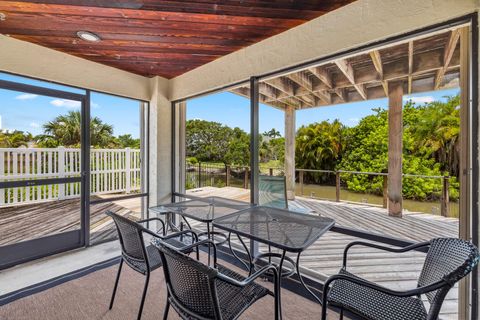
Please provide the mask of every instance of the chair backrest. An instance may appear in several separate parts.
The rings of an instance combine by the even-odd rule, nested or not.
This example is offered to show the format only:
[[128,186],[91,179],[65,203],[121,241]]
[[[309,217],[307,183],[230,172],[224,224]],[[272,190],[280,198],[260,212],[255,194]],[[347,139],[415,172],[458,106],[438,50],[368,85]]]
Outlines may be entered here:
[[419,277],[418,286],[425,286],[444,279],[447,283],[444,287],[426,294],[430,304],[430,310],[428,315],[428,319],[437,319],[441,306],[446,295],[450,289],[457,282],[471,272],[474,267],[478,264],[479,258],[479,251],[471,242],[456,238],[437,238],[430,241],[430,245],[423,268]]
[[259,175],[259,205],[284,209],[288,209],[288,203],[286,189],[286,181],[285,176],[273,176]]
[[216,290],[215,281],[218,271],[174,249],[161,241],[156,244],[161,256],[167,287],[170,297],[172,297],[176,306],[181,308],[183,312],[195,316],[199,316],[210,319],[221,319],[221,317]]
[[131,220],[115,213],[107,210],[106,215],[110,216],[114,221],[117,229],[120,242],[121,243],[122,253],[123,254],[138,261],[147,263],[145,244],[143,238],[142,230],[143,230],[142,226]]

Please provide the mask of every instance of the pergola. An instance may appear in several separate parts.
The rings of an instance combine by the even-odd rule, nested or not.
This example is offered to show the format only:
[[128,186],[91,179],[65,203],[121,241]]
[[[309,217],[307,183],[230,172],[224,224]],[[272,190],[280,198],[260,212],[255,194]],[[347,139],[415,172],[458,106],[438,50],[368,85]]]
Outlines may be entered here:
[[[300,110],[382,98],[388,98],[389,114],[388,196],[389,200],[388,206],[390,215],[401,216],[402,208],[402,95],[466,86],[462,81],[462,65],[466,64],[465,48],[461,43],[467,43],[468,34],[465,28],[458,27],[443,32],[418,38],[341,58],[265,80],[259,83],[259,102],[285,111],[285,171],[287,179],[288,196],[293,200],[295,193],[295,110]],[[250,88],[246,85],[229,90],[233,93],[250,98]]]

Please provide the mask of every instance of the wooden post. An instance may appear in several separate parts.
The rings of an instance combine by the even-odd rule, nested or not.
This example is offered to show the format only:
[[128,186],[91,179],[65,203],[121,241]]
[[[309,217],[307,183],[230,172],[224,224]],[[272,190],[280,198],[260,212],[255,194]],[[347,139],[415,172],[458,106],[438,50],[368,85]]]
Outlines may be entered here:
[[201,162],[199,162],[198,165],[198,188],[201,188]]
[[449,195],[449,176],[444,176],[443,179],[442,193],[441,200],[441,215],[445,217],[448,217],[449,211],[448,213]]
[[389,134],[388,167],[388,212],[390,216],[402,217],[402,174],[403,130],[402,112],[403,84],[400,82],[394,82],[389,84],[389,98],[388,125]]
[[340,172],[338,171],[335,172],[336,178],[336,202],[340,202]]
[[[5,151],[0,151],[0,181],[4,182],[5,170]],[[5,193],[7,189],[0,189],[0,205],[6,204],[5,203]]]
[[247,189],[248,189],[248,181],[249,171],[248,167],[245,167],[244,182],[244,188]]
[[295,133],[295,107],[288,105],[285,108],[285,169],[286,184],[287,192],[287,196],[288,200],[295,200]]
[[131,150],[130,148],[126,148],[125,151],[125,165],[126,185],[126,192],[128,195],[131,191]]
[[269,168],[269,175],[272,176],[273,176],[273,168]]
[[226,177],[225,182],[226,180],[226,186],[228,187],[230,184],[230,178],[231,170],[230,165],[226,165]]
[[388,175],[384,175],[383,178],[383,208],[387,208],[388,206]]
[[[65,176],[65,149],[63,146],[59,146],[61,147],[58,147],[58,159],[57,157],[58,164],[57,162],[58,168],[58,177],[60,178],[64,178]],[[61,182],[58,186],[58,199],[61,200],[65,198],[65,184]]]
[[299,170],[299,175],[300,191],[300,192],[303,197],[304,189],[304,172],[303,170]]

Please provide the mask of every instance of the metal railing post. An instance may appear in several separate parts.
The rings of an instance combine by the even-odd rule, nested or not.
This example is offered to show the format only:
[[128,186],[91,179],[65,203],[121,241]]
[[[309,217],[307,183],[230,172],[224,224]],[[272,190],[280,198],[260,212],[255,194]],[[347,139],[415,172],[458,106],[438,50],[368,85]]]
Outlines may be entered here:
[[445,217],[448,217],[449,213],[449,207],[448,209],[449,199],[449,176],[444,176],[442,180],[443,180],[442,192],[441,203],[441,215]]
[[244,183],[244,189],[248,189],[248,181],[249,171],[248,167],[245,167]]
[[269,175],[272,176],[273,176],[273,168],[269,168]]
[[201,162],[199,162],[198,165],[198,188],[201,188]]
[[230,184],[230,178],[231,170],[230,165],[226,165],[226,177],[225,181],[227,188]]

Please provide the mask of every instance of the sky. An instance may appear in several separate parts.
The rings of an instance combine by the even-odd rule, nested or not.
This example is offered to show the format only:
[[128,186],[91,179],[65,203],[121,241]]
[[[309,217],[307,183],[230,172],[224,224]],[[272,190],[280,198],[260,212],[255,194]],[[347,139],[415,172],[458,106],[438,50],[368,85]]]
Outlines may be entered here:
[[[0,105],[1,129],[28,131],[34,135],[42,133],[42,125],[60,115],[72,111],[80,111],[80,105],[76,102],[0,89]],[[247,132],[251,131],[249,115],[250,103],[248,99],[228,92],[223,92],[193,99],[187,101],[187,119],[199,119],[219,122],[232,127],[239,127]],[[138,138],[140,134],[139,101],[92,92],[91,115],[99,118],[104,122],[113,126],[115,136],[126,134],[131,134],[134,138]],[[296,127],[326,120],[338,119],[347,126],[355,126],[361,118],[373,114],[372,108],[387,108],[388,103],[387,99],[372,100],[296,111]],[[261,104],[260,109],[260,133],[264,132],[274,128],[284,135],[284,115],[283,111]],[[445,100],[444,96],[450,96],[458,93],[459,89],[452,89],[443,91],[427,92],[403,97],[405,102],[411,99],[418,104],[439,100]],[[78,93],[84,93],[82,89],[77,89],[0,73],[0,79],[57,89]]]
[[[8,90],[0,89],[0,115],[1,119],[0,128],[6,130],[18,130],[32,133],[34,135],[43,133],[42,125],[52,120],[59,115],[68,113],[70,111],[79,111],[81,106],[79,102],[19,92]],[[91,113],[92,117],[98,117],[105,123],[112,125],[114,130],[114,136],[126,134],[130,134],[135,138],[139,138],[140,134],[140,105],[139,101],[93,92],[91,94]],[[0,73],[0,79],[45,87],[83,94],[83,90],[48,83]]]
[[[223,92],[193,99],[187,101],[187,120],[194,119],[199,119],[219,122],[232,127],[239,127],[248,133],[250,130],[249,113],[250,103],[248,99],[228,92]],[[332,121],[338,119],[347,126],[355,126],[361,118],[374,113],[371,109],[388,107],[388,98],[349,103],[345,104],[339,104],[332,106],[315,108],[300,110],[296,111],[296,127],[326,120]],[[259,114],[259,124],[260,134],[274,128],[283,135],[284,133],[284,112],[274,108],[261,104]],[[460,89],[448,89],[450,90],[435,91],[403,96],[404,103],[411,99],[414,103],[422,104],[434,101],[446,101],[445,96],[449,96],[456,95]]]

